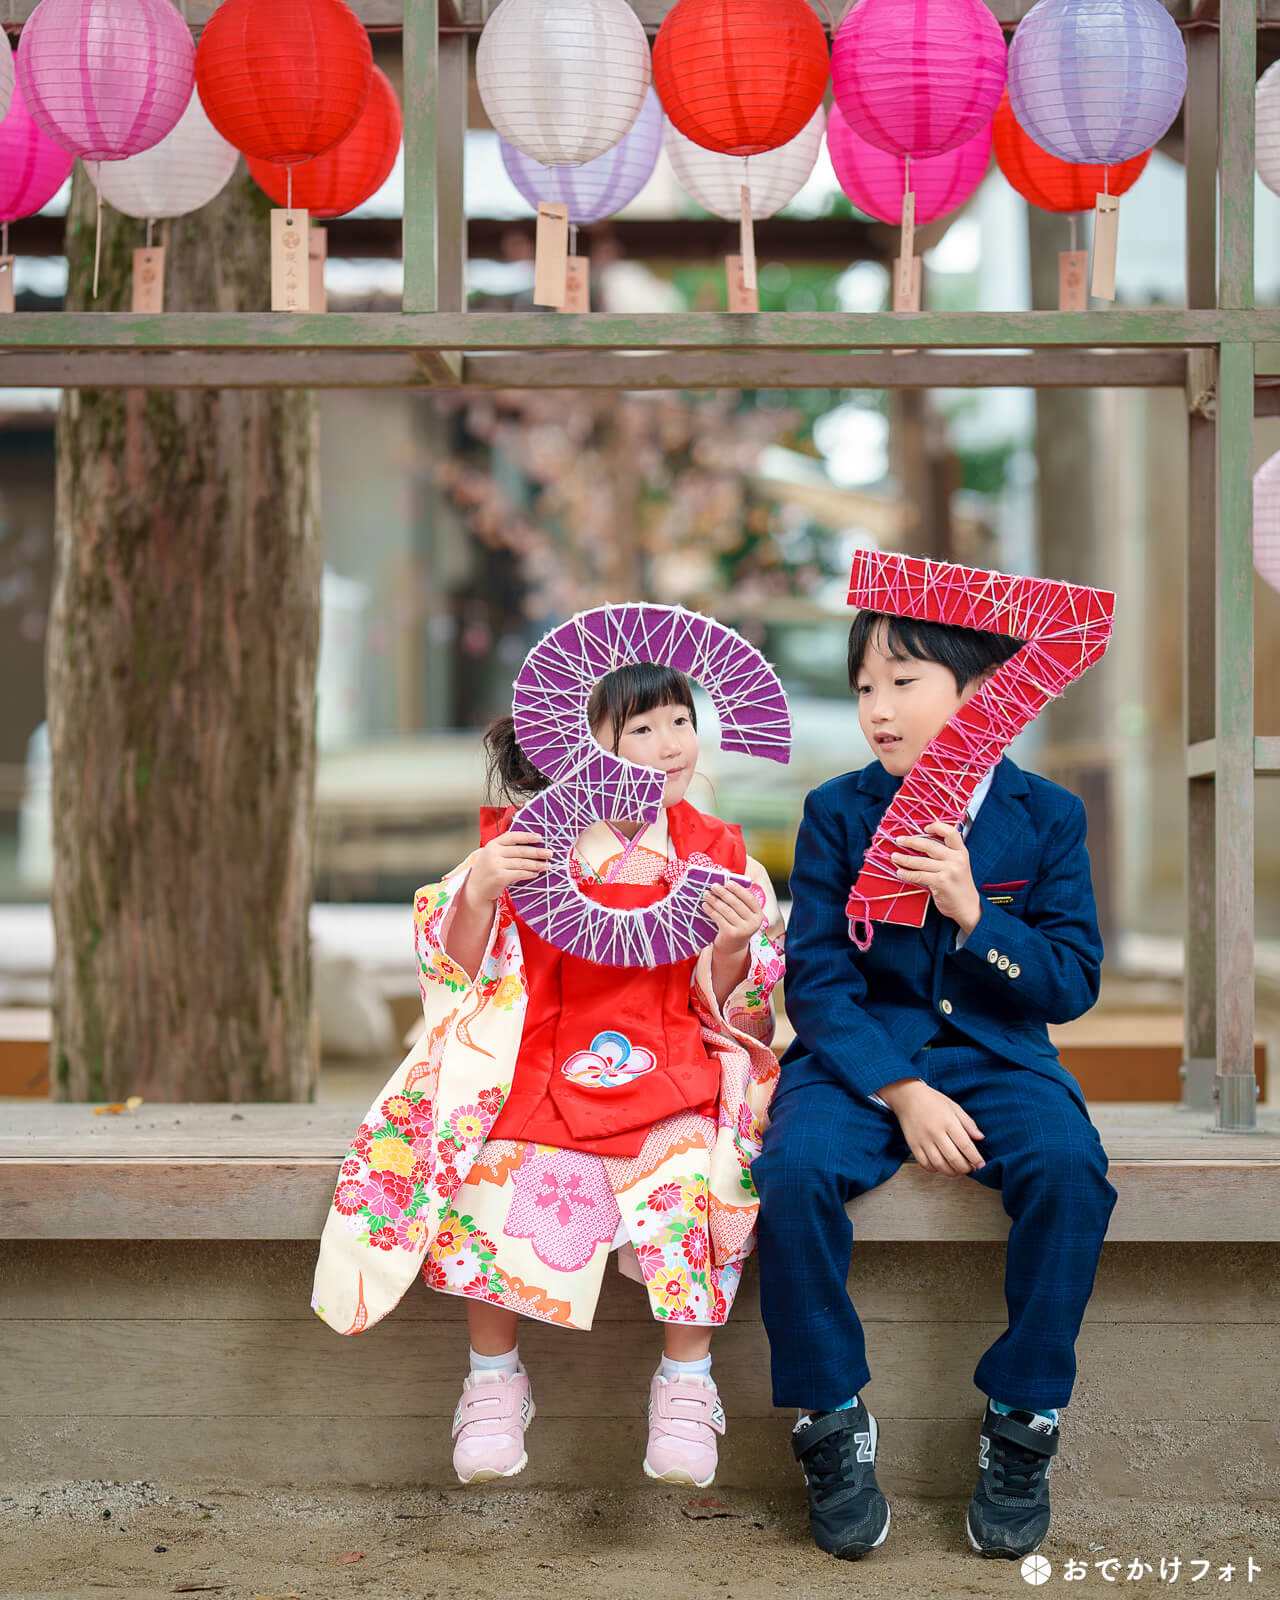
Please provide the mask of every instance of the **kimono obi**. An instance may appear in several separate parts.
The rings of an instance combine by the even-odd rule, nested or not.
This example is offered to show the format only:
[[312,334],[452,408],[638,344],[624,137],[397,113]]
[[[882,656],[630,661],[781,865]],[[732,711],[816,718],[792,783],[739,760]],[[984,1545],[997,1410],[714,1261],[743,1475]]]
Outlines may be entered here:
[[[653,1124],[686,1110],[717,1118],[721,1065],[703,1042],[701,1025],[690,1003],[696,959],[656,967],[610,968],[566,954],[545,941],[516,916],[529,999],[510,1093],[487,1137],[517,1139],[604,1155],[637,1157]],[[746,853],[740,831],[682,802],[665,813],[677,870],[691,863],[720,866],[737,873],[745,871]],[[579,892],[607,907],[640,909],[661,900],[669,890],[669,874],[655,884],[578,882]],[[481,814],[482,843],[507,830],[514,812],[487,808]]]

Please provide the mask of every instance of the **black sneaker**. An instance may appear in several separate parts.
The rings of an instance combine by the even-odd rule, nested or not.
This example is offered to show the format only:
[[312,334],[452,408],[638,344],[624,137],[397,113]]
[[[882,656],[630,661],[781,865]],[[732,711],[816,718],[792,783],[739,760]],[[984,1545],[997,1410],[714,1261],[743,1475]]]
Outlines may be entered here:
[[878,1486],[874,1467],[878,1438],[877,1423],[860,1399],[854,1406],[840,1410],[815,1413],[798,1423],[792,1434],[792,1448],[804,1471],[807,1485],[811,1528],[817,1546],[840,1559],[854,1559],[881,1545],[887,1536],[891,1518],[890,1507]]
[[1051,1463],[1059,1448],[1059,1430],[1047,1417],[1019,1409],[1007,1414],[997,1413],[988,1405],[983,1421],[980,1441],[978,1482],[968,1510],[967,1531],[971,1546],[985,1556],[1017,1559],[1038,1550],[1046,1535],[1050,1522],[1049,1477]]

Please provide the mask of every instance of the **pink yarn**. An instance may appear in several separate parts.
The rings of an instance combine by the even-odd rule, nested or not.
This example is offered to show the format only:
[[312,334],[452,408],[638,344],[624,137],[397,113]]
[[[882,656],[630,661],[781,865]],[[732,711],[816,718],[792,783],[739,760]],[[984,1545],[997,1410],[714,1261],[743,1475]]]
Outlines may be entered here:
[[835,101],[855,134],[883,151],[915,159],[938,155],[959,147],[990,123],[1004,90],[1007,68],[1007,51],[1001,27],[984,0],[859,0],[835,34],[832,57],[832,83]]
[[50,138],[85,161],[117,161],[153,147],[176,125],[189,101],[194,83],[194,45],[189,30],[171,0],[40,0],[21,33],[17,55],[17,76],[32,117]]
[[922,927],[931,900],[927,890],[899,879],[893,857],[899,836],[919,835],[935,820],[958,827],[982,776],[1000,760],[1006,746],[1045,706],[1105,653],[1112,632],[1113,593],[1046,579],[1022,577],[899,555],[862,551],[854,556],[849,603],[861,609],[1007,634],[1025,641],[1020,651],[999,668],[924,750],[892,800],[867,850],[847,906],[850,938],[865,950],[857,925],[879,921]]
[[[832,106],[826,134],[832,165],[843,192],[858,209],[882,222],[900,224],[908,161],[872,145],[854,133],[837,104]],[[989,163],[992,141],[989,122],[965,143],[947,153],[910,162],[910,186],[916,197],[915,222],[922,225],[956,210],[970,198],[984,177]]]
[[46,135],[29,114],[20,85],[16,83],[9,109],[0,124],[0,224],[12,222],[38,211],[53,198],[71,173],[74,157]]

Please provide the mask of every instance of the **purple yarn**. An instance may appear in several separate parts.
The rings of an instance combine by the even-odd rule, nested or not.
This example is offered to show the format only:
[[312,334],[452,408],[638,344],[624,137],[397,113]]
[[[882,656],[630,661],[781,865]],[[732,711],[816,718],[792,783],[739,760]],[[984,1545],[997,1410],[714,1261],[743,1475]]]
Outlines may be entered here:
[[570,224],[585,225],[615,214],[636,197],[653,173],[661,146],[665,119],[655,91],[650,86],[635,124],[610,150],[579,166],[546,166],[522,153],[505,139],[499,141],[503,163],[515,187],[534,209],[541,200],[568,204]]

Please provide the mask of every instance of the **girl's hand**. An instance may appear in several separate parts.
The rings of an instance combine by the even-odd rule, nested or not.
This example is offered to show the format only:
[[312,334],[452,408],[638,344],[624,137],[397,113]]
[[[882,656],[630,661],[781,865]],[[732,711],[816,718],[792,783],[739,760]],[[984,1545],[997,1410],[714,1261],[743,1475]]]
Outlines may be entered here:
[[477,851],[464,890],[468,899],[478,905],[492,905],[513,884],[529,881],[544,871],[551,860],[552,852],[543,847],[540,835],[523,832],[507,832],[496,837]]
[[766,921],[758,901],[748,888],[736,883],[711,886],[704,897],[703,909],[716,924],[718,931],[713,946],[713,950],[735,957],[745,954],[753,937],[764,926]]
[[879,1095],[895,1114],[914,1157],[922,1169],[951,1176],[965,1176],[980,1169],[985,1163],[974,1142],[985,1138],[973,1118],[955,1101],[916,1078],[900,1079],[878,1090]]
[[895,842],[916,854],[893,853],[891,857],[903,882],[916,884],[927,889],[939,912],[954,919],[966,936],[973,930],[981,916],[981,901],[973,879],[966,846],[957,828],[941,822],[928,824],[926,833],[934,837],[914,836],[901,837]]

